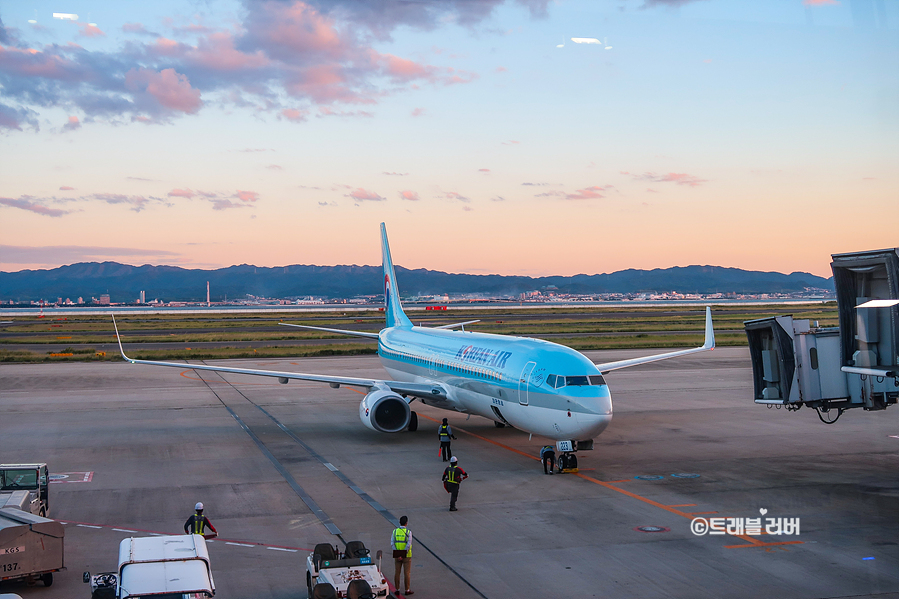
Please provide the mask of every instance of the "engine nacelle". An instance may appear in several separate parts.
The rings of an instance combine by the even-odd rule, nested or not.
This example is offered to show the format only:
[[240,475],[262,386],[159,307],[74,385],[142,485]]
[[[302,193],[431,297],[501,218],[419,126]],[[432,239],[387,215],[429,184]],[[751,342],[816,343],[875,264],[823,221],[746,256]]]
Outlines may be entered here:
[[407,401],[397,394],[389,390],[377,389],[367,394],[360,405],[360,418],[365,426],[375,431],[393,433],[402,431],[408,427],[411,419],[411,410]]

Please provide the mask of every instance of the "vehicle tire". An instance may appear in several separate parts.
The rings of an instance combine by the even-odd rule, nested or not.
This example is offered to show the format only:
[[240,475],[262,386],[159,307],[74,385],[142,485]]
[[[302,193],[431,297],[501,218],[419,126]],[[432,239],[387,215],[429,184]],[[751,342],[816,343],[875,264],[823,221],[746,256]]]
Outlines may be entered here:
[[412,411],[410,415],[410,421],[408,427],[408,432],[413,432],[417,431],[418,425],[418,417],[416,412]]
[[53,581],[53,576],[52,572],[44,574],[40,575],[41,580],[46,587],[48,587],[52,585]]
[[505,423],[494,421],[494,424],[496,428],[505,428]]

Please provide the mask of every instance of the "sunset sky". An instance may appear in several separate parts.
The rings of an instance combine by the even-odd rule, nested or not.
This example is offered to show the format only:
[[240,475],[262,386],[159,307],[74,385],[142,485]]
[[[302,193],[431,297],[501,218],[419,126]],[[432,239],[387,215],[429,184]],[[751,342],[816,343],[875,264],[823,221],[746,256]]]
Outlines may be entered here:
[[14,271],[90,261],[214,268],[236,264],[380,264],[378,222],[387,222],[395,263],[406,267],[481,274],[566,275],[705,264],[830,276],[830,254],[899,246],[899,3],[887,0],[517,0],[339,0],[211,2],[162,0],[158,2],[57,0],[0,3],[0,271]]

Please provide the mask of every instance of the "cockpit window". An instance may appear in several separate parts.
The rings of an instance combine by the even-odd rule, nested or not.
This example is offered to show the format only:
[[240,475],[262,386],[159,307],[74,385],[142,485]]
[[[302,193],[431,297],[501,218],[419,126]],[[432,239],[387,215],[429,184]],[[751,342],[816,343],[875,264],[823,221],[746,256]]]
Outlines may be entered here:
[[601,374],[599,375],[568,376],[554,375],[549,375],[546,380],[548,385],[557,389],[567,386],[597,386],[606,384]]

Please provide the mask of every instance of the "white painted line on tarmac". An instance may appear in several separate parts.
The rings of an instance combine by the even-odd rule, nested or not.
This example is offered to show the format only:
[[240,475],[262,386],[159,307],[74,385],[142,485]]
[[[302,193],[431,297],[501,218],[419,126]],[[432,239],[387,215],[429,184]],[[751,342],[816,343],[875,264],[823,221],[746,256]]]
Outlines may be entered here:
[[251,544],[246,544],[231,542],[227,542],[224,544],[229,545],[245,547],[255,547],[255,545]]
[[337,468],[330,463],[325,462],[324,465],[327,468],[331,471],[333,472],[337,472],[338,470],[338,468]]
[[294,549],[290,549],[278,547],[265,547],[270,550],[289,552],[296,552],[299,550]]
[[112,528],[113,532],[114,531],[129,533],[136,533],[139,531],[133,530],[124,529],[116,528]]
[[84,527],[94,529],[100,529],[104,527],[100,526],[91,525],[83,524],[77,524],[77,526],[82,527]]

